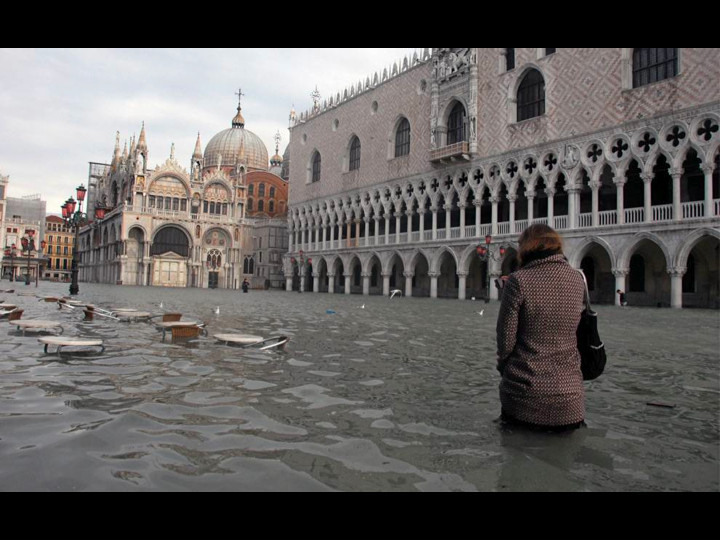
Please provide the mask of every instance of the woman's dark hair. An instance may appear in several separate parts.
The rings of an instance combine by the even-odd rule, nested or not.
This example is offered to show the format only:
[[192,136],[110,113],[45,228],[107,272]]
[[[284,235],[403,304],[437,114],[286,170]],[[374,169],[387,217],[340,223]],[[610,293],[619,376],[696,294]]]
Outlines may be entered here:
[[549,256],[563,253],[563,242],[561,237],[555,230],[548,226],[543,224],[534,224],[524,230],[519,239],[519,245],[518,260],[521,266],[523,266],[532,260]]

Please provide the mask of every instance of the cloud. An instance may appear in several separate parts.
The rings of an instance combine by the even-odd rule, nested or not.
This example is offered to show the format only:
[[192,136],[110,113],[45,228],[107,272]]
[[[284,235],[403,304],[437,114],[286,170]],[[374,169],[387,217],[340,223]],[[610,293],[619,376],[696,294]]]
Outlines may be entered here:
[[311,108],[310,92],[317,86],[324,99],[391,65],[416,49],[4,49],[0,50],[0,117],[4,120],[0,134],[0,172],[10,176],[9,196],[19,196],[40,192],[48,204],[48,211],[53,212],[73,193],[76,186],[87,181],[88,161],[107,162],[112,158],[116,130],[121,132],[121,144],[140,131],[141,123],[145,122],[152,165],[163,162],[169,155],[170,145],[175,142],[177,161],[188,168],[198,131],[204,146],[217,133],[230,127],[237,103],[235,94],[241,86],[243,93],[242,106],[247,128],[263,140],[271,156],[274,152],[274,134],[281,131],[281,154],[288,142],[288,118],[291,105],[299,112]]

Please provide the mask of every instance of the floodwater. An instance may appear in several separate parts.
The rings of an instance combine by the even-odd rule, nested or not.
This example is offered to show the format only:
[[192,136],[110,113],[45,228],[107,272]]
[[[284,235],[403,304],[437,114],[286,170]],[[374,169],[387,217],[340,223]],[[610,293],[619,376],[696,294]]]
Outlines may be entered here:
[[[153,312],[176,311],[208,323],[209,337],[165,343],[152,324],[117,322],[106,319],[83,323],[81,312],[66,311],[32,297],[0,293],[0,298],[25,308],[24,318],[63,320],[66,336],[102,337],[108,349],[103,355],[45,355],[35,335],[20,336],[7,322],[0,322],[0,491],[57,490],[436,491],[715,491],[719,490],[720,315],[717,311],[598,307],[601,333],[610,359],[605,375],[586,385],[587,428],[568,434],[554,435],[511,430],[499,426],[499,375],[495,369],[495,325],[499,303],[279,292],[141,288],[82,284],[79,299],[105,307],[130,307]],[[220,345],[211,335],[224,332],[291,336],[285,352],[255,351]],[[41,283],[39,288],[1,281],[0,287],[47,295],[66,295],[67,284]]]

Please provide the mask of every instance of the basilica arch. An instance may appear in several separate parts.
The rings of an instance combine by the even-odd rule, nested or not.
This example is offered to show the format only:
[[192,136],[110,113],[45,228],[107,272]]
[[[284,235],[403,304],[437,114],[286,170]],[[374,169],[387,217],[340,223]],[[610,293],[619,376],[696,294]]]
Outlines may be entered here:
[[173,287],[186,287],[188,283],[188,264],[192,242],[190,234],[185,229],[178,225],[167,225],[157,230],[154,234],[150,252],[152,259],[152,284],[156,286]]

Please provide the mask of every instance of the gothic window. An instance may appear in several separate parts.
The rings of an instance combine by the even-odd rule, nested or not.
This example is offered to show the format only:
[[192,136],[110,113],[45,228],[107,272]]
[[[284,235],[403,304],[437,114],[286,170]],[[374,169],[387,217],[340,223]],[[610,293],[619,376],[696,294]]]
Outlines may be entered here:
[[275,196],[275,187],[271,186],[269,190],[269,196],[270,198],[274,198]]
[[515,68],[515,48],[506,48],[505,52],[506,72]]
[[632,69],[633,77],[633,89],[646,85],[676,76],[678,71],[678,48],[635,48],[633,51],[633,65]]
[[254,272],[254,258],[252,257],[248,257],[246,256],[243,263],[243,273],[246,274],[253,274]]
[[148,205],[150,208],[154,208],[155,206],[155,196],[150,195],[148,201]]
[[465,122],[466,118],[465,109],[462,104],[458,102],[453,108],[448,118],[447,135],[447,144],[449,145],[464,141],[465,139]]
[[519,86],[517,97],[517,122],[540,116],[545,115],[545,83],[541,73],[533,69],[527,72]]
[[254,195],[254,184],[250,184],[248,187],[248,195]]
[[315,152],[312,159],[312,182],[318,182],[321,177],[321,157],[319,152]]
[[395,157],[409,155],[410,151],[410,126],[409,121],[405,118],[403,118],[397,127],[395,139]]
[[274,201],[270,200],[272,201],[269,201],[268,210],[269,213],[273,213],[274,211]]
[[351,143],[350,147],[349,170],[351,171],[359,169],[360,165],[361,151],[361,145],[358,137],[354,137]]
[[261,198],[257,203],[257,211],[259,212],[263,212],[264,210],[264,202]]
[[264,197],[265,195],[265,185],[264,183],[260,183],[259,185],[258,192],[258,197]]
[[173,198],[173,205],[172,209],[175,211],[178,211],[180,202],[178,198]]
[[253,211],[253,199],[248,199],[247,202],[247,211]]

